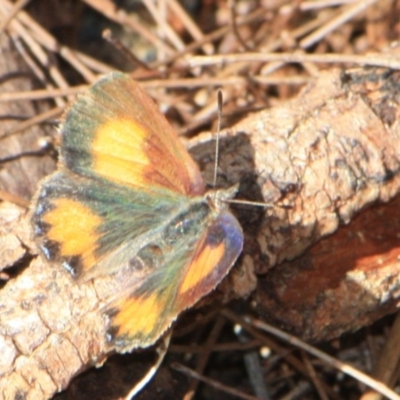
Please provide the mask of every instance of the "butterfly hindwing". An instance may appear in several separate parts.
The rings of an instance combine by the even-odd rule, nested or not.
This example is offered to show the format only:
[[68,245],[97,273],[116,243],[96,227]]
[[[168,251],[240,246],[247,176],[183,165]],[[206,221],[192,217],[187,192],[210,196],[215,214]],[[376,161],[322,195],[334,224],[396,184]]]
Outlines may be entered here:
[[175,309],[181,311],[195,304],[203,296],[213,290],[228,272],[241,252],[243,245],[243,235],[241,227],[236,218],[229,211],[224,210],[217,216],[207,228],[202,237],[196,245],[190,262],[183,270],[179,286],[177,302]]
[[140,285],[126,298],[120,298],[108,306],[112,326],[110,331],[114,344],[119,350],[124,351],[137,347],[143,347],[154,343],[170,326],[180,313],[197,302],[201,298],[215,288],[227,273],[242,250],[243,240],[242,231],[238,222],[228,211],[224,211],[215,218],[198,222],[203,231],[199,229],[187,246],[177,246],[169,258]]

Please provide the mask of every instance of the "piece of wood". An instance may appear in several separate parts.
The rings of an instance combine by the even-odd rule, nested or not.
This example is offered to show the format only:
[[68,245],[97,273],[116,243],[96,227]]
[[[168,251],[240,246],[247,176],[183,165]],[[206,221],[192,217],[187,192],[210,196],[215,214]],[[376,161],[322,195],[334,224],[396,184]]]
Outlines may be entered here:
[[[231,129],[231,135],[245,134],[249,141],[248,155],[253,151],[254,175],[264,201],[289,206],[269,208],[260,220],[258,228],[253,224],[251,234],[257,229],[248,255],[249,264],[258,276],[255,300],[260,314],[307,339],[326,340],[367,325],[398,308],[400,279],[399,201],[396,197],[399,191],[400,140],[399,72],[373,68],[349,70],[330,70],[323,73],[296,98],[282,106],[250,116]],[[392,199],[390,203],[378,206]],[[304,253],[312,245],[312,249]]]

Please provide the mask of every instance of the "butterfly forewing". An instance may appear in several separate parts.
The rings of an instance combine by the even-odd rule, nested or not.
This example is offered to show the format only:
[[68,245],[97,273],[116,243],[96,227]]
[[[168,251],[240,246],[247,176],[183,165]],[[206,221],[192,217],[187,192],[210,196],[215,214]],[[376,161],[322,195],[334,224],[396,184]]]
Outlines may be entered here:
[[119,185],[111,184],[107,182],[74,176],[68,173],[58,172],[47,179],[37,195],[37,201],[40,206],[36,208],[33,217],[35,234],[46,257],[51,260],[60,261],[66,269],[83,280],[87,280],[97,275],[111,273],[127,265],[131,256],[140,246],[138,238],[148,236],[165,222],[165,216],[178,211],[187,200],[181,195],[166,196],[171,192],[165,192],[163,196],[156,196],[152,193],[141,192]]
[[65,121],[61,128],[62,136],[61,163],[76,174],[96,178],[101,178],[145,191],[154,190],[161,187],[185,195],[198,195],[203,193],[204,185],[198,169],[173,130],[152,100],[131,78],[121,73],[112,73],[99,81],[85,94],[80,96],[66,114]]

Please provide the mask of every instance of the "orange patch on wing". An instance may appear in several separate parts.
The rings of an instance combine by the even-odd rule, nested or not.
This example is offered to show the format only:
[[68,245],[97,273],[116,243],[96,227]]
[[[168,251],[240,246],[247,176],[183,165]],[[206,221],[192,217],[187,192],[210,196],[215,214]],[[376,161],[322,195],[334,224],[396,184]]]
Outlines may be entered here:
[[113,319],[113,325],[118,327],[117,335],[133,337],[137,335],[150,335],[159,321],[162,313],[163,307],[156,295],[153,294],[145,298],[131,298],[123,302],[119,303],[120,308]]
[[195,257],[187,269],[186,274],[180,288],[180,293],[184,293],[194,287],[200,282],[208,275],[209,275],[222,258],[225,252],[225,246],[222,241],[217,247],[206,246],[202,248],[200,243],[201,252],[196,253]]
[[43,216],[43,221],[49,224],[50,228],[47,234],[48,239],[58,243],[60,247],[61,256],[65,257],[72,256],[81,256],[84,268],[88,269],[93,266],[96,262],[94,254],[99,236],[96,231],[103,221],[98,215],[94,214],[90,208],[77,201],[65,198],[59,198],[51,201],[54,208]]
[[150,160],[144,149],[143,143],[148,136],[148,132],[140,125],[133,120],[122,118],[108,121],[99,127],[95,134],[91,147],[93,154],[93,169],[100,175],[112,181],[117,181],[124,184],[134,186],[141,186],[146,185],[146,179],[145,174],[147,166],[150,164]]

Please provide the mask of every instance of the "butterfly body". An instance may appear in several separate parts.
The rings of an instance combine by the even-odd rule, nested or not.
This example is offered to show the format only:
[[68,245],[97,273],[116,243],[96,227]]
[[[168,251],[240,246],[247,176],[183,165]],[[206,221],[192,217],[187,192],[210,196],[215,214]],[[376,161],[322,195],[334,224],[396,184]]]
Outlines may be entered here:
[[125,269],[132,271],[135,275],[134,283],[126,290],[116,294],[103,310],[111,322],[109,341],[120,351],[152,345],[184,309],[191,306],[216,286],[228,272],[242,249],[243,237],[240,225],[228,209],[226,201],[235,196],[236,188],[205,193],[203,181],[197,167],[169,125],[151,100],[132,79],[122,73],[113,73],[100,80],[69,109],[61,129],[62,139],[60,163],[57,171],[43,182],[35,199],[32,219],[34,234],[45,257],[60,264],[78,279],[84,281]]

